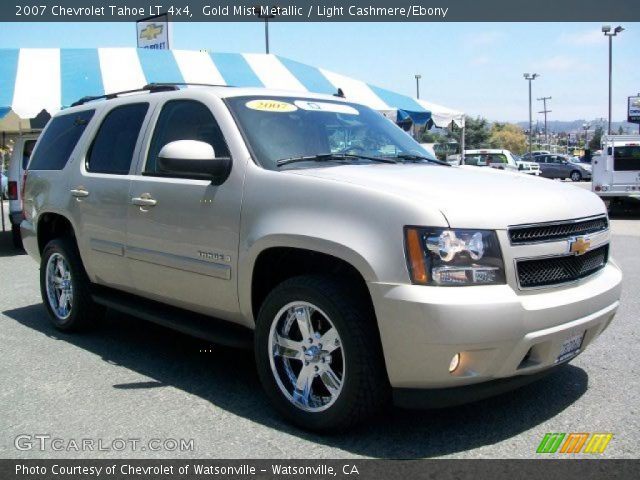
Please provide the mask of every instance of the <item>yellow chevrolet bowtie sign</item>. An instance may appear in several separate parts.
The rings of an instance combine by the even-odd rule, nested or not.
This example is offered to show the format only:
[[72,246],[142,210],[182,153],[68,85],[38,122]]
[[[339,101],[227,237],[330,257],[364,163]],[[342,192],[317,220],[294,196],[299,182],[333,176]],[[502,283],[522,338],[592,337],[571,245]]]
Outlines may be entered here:
[[577,238],[569,242],[569,252],[579,256],[585,254],[590,248],[591,244],[590,240],[586,239],[582,237],[577,237]]
[[158,25],[153,23],[148,25],[144,29],[140,31],[140,38],[150,41],[156,38],[163,33],[163,25]]

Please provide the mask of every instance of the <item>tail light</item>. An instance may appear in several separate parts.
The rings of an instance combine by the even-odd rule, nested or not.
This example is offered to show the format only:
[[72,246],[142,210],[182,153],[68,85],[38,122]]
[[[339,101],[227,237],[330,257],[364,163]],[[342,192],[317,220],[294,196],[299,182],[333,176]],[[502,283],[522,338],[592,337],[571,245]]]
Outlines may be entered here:
[[9,200],[18,200],[18,186],[16,181],[9,181],[8,184],[8,192]]
[[27,169],[26,171],[25,169],[22,181],[20,196],[20,198],[22,201],[22,211],[24,218],[27,218],[26,214],[24,198],[26,187],[28,173]]

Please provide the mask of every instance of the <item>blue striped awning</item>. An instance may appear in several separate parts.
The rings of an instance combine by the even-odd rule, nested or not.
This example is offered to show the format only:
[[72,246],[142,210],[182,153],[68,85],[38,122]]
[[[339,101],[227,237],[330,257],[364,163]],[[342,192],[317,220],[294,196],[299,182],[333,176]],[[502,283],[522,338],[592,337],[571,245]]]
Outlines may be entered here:
[[0,118],[12,109],[21,118],[32,118],[44,109],[52,114],[83,97],[139,88],[151,82],[180,82],[263,87],[273,89],[332,94],[341,88],[348,100],[364,104],[389,116],[396,116],[400,119],[410,118],[419,124],[425,124],[431,117],[430,111],[414,99],[355,79],[278,56],[269,54],[214,53],[180,50],[154,50],[130,48],[68,49],[0,49]]

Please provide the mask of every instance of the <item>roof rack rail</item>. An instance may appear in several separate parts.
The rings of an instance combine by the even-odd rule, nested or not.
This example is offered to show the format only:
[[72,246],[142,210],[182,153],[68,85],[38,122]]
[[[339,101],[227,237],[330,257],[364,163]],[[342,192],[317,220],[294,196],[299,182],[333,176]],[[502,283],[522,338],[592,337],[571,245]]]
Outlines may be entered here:
[[121,95],[139,92],[147,92],[152,93],[166,91],[173,91],[178,90],[178,87],[170,84],[158,84],[150,83],[141,88],[122,91],[96,96],[87,96],[83,97],[71,104],[71,107],[82,105],[89,102],[101,99],[105,99],[107,100],[116,98]]
[[87,96],[83,97],[71,104],[72,107],[82,105],[89,102],[101,99],[105,99],[107,100],[115,98],[121,95],[139,92],[147,92],[152,93],[179,90],[179,87],[184,86],[198,86],[221,87],[233,87],[230,85],[200,83],[179,82],[154,82],[146,85],[139,89],[126,90],[97,96]]
[[155,82],[147,85],[147,87],[156,87],[154,88],[163,87],[171,87],[176,86],[174,87],[187,86],[196,86],[219,87],[229,87],[233,88],[233,85],[219,84],[200,83],[192,82]]

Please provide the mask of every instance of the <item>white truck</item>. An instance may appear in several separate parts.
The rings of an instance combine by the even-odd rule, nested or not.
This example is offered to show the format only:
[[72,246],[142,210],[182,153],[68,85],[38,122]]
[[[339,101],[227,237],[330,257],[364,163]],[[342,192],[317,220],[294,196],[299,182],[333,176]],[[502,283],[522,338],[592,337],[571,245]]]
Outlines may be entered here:
[[608,208],[626,198],[640,199],[640,135],[604,135],[602,139],[602,152],[601,156],[594,158],[592,166],[592,191],[601,197]]

